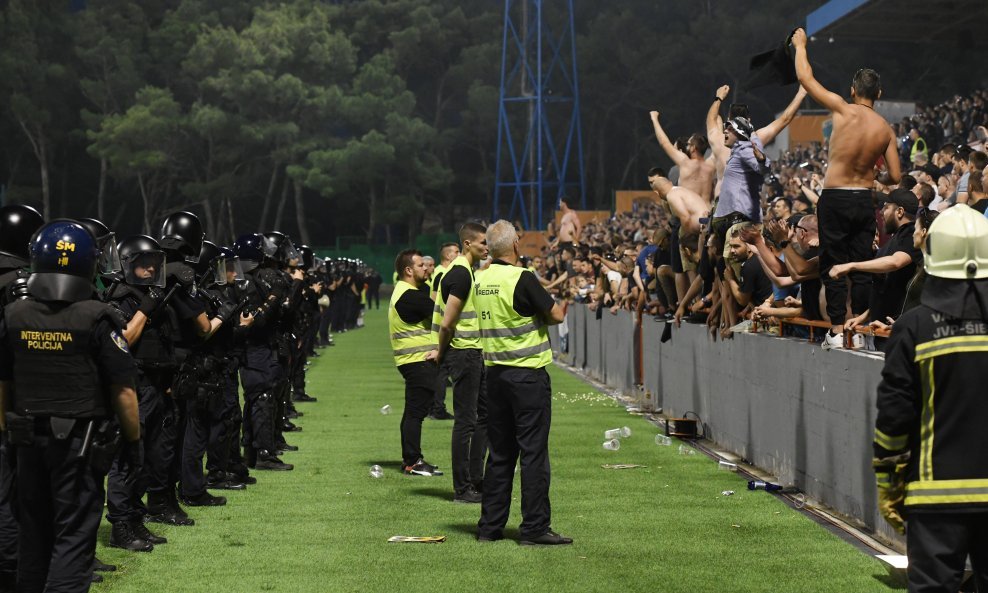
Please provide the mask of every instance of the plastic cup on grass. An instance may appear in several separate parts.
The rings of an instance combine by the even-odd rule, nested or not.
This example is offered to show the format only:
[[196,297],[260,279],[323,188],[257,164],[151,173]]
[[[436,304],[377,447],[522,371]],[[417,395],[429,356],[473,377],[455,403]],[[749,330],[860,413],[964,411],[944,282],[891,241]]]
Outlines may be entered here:
[[383,469],[380,465],[376,465],[371,466],[369,473],[370,476],[375,479],[383,477]]
[[602,445],[604,449],[609,450],[616,451],[620,449],[620,441],[617,439],[612,439],[605,441]]
[[604,438],[608,440],[623,438],[627,438],[631,436],[631,430],[629,427],[625,426],[626,427],[616,428],[605,431]]

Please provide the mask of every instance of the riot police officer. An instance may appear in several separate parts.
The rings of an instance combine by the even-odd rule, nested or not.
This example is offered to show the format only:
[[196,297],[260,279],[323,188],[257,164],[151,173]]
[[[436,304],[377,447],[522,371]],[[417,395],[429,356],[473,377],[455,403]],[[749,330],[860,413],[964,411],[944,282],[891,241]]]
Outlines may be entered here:
[[[167,496],[167,474],[174,448],[174,403],[168,392],[174,367],[173,335],[176,331],[177,317],[165,299],[165,256],[156,240],[144,235],[136,235],[123,239],[118,246],[123,269],[123,281],[112,286],[104,297],[127,321],[123,334],[138,367],[136,384],[142,437],[140,448],[145,462],[139,472],[118,460],[110,470],[107,483],[107,519],[113,526],[108,545],[135,551],[151,551],[155,544],[167,543],[166,539],[150,532],[144,525],[144,517],[149,511],[141,501],[147,491],[149,505],[163,515]],[[187,515],[174,513],[169,518],[170,523],[192,525]]]
[[103,482],[113,446],[111,417],[116,416],[124,439],[129,444],[139,440],[140,431],[134,382],[136,369],[115,315],[108,306],[93,299],[98,250],[90,233],[73,221],[59,220],[41,227],[30,244],[31,274],[27,283],[29,297],[6,305],[0,331],[0,399],[5,414],[0,423],[17,453],[17,517],[20,528],[18,577],[18,591],[80,592],[89,590],[101,508],[104,500]]
[[282,303],[287,296],[275,268],[276,245],[261,234],[252,234],[238,237],[233,248],[242,263],[247,279],[244,285],[244,293],[254,321],[245,338],[243,357],[239,371],[244,394],[244,442],[246,462],[249,467],[261,470],[292,470],[295,466],[282,462],[277,455],[275,430],[276,412],[276,388],[282,374],[276,351],[278,314]]
[[[31,237],[44,223],[43,217],[32,207],[21,205],[8,205],[0,208],[0,307],[12,302],[16,296],[25,294],[28,274],[29,245]],[[18,533],[11,506],[13,492],[14,458],[7,453],[6,438],[0,441],[0,591],[12,590],[17,571],[17,545]]]
[[81,218],[76,220],[83,227],[94,237],[97,247],[100,251],[97,268],[98,273],[97,280],[97,286],[104,289],[114,282],[122,281],[122,267],[117,249],[116,235],[102,222],[93,218]]

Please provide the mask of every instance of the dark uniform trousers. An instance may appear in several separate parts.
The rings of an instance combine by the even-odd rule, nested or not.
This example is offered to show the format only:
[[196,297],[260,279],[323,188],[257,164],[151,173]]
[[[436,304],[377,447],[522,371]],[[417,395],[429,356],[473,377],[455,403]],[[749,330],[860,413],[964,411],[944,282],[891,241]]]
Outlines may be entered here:
[[213,427],[221,423],[220,415],[222,402],[218,401],[209,404],[190,400],[185,402],[186,409],[184,438],[182,442],[181,461],[181,491],[184,496],[192,498],[200,496],[206,492],[206,484],[203,472],[203,460],[209,444]]
[[520,534],[522,538],[539,537],[550,529],[551,510],[549,497],[550,479],[550,465],[548,453],[548,442],[551,419],[551,383],[547,370],[499,366],[487,367],[488,401],[488,433],[490,448],[483,485],[483,500],[478,530],[480,536],[501,536],[509,516],[515,466],[520,454],[522,496],[521,500],[522,520]]
[[[107,518],[112,524],[121,521],[140,521],[147,510],[142,501],[145,492],[165,494],[174,486],[170,475],[175,456],[178,434],[176,429],[177,417],[175,402],[160,386],[153,384],[148,376],[142,373],[139,378],[137,389],[141,430],[140,445],[143,449],[144,465],[140,472],[121,471],[119,457],[114,463],[107,478]],[[162,377],[154,377],[154,383],[161,383]]]
[[435,391],[434,400],[431,409],[431,413],[439,414],[447,411],[445,402],[449,380],[449,373],[448,362],[444,361],[444,363],[438,367],[437,378],[437,382],[434,391]]
[[22,593],[79,593],[88,591],[91,581],[93,561],[104,496],[103,475],[94,470],[86,460],[78,458],[84,421],[78,421],[69,438],[60,441],[39,431],[32,446],[16,446],[18,467],[17,478],[19,524],[20,528],[18,578],[17,592]]
[[422,424],[431,409],[437,373],[437,366],[433,361],[404,364],[397,367],[405,381],[405,402],[400,431],[401,435],[402,457],[405,465],[412,465],[422,457],[421,444]]
[[451,461],[453,468],[453,485],[455,493],[463,493],[470,485],[479,488],[483,480],[484,460],[487,448],[487,411],[485,379],[485,371],[481,349],[462,349],[450,348],[445,358],[453,384],[453,405],[454,425],[452,431]]
[[14,512],[14,505],[16,497],[16,490],[14,486],[14,476],[16,468],[16,452],[13,446],[8,445],[5,437],[0,445],[0,592],[12,586],[16,575],[17,565],[18,530]]
[[907,551],[909,563],[908,578],[908,592],[913,593],[956,593],[960,588],[968,555],[971,561],[978,592],[988,591],[988,512],[963,512],[915,511],[908,513],[907,534]]
[[207,449],[208,458],[206,466],[209,473],[214,474],[223,471],[230,471],[231,463],[241,463],[239,438],[243,417],[241,410],[236,369],[232,367],[223,374],[224,395],[222,406],[219,415],[221,420],[213,424]]
[[240,377],[244,392],[244,444],[256,450],[265,450],[274,453],[275,442],[276,388],[281,378],[282,371],[275,352],[272,348],[262,345],[248,345],[245,358],[245,365],[240,368]]

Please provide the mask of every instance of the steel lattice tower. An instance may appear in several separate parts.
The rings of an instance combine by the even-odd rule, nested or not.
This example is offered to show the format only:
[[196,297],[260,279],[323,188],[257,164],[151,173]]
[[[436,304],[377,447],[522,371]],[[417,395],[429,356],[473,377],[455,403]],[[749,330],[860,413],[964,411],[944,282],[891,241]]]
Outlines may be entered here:
[[586,207],[584,164],[581,129],[572,0],[505,0],[499,108],[498,141],[493,208],[493,218],[520,219],[526,229],[544,229],[544,207],[549,204],[549,212],[555,209],[561,196],[568,196],[571,206]]

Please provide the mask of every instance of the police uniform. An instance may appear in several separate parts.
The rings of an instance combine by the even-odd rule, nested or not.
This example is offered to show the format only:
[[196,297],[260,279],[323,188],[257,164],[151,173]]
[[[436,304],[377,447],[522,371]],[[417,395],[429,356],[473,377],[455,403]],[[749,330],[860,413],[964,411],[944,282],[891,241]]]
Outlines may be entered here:
[[988,438],[988,408],[984,400],[984,386],[988,380],[988,248],[988,220],[963,204],[942,212],[929,230],[925,267],[927,274],[920,305],[900,315],[892,329],[878,393],[874,448],[880,511],[894,527],[902,528],[902,508],[906,522],[909,592],[958,592],[966,561],[969,555],[979,591],[988,590]]
[[[62,291],[43,279],[30,286],[32,297],[6,305],[0,327],[0,380],[11,386],[6,404],[7,436],[17,455],[17,518],[20,529],[18,577],[18,592],[87,592],[91,581],[97,534],[104,497],[105,463],[94,463],[94,433],[103,432],[114,413],[108,392],[111,385],[130,390],[122,395],[132,398],[136,369],[114,315],[107,305],[81,297],[78,287],[92,295],[92,278],[95,274],[95,254],[90,274],[76,276],[76,290]],[[77,265],[70,260],[87,258],[83,241],[92,241],[87,232],[76,224],[59,221],[42,228],[33,250],[46,255],[53,235],[76,238],[80,245],[65,243],[60,261],[67,268]],[[130,431],[136,430],[136,418],[125,418]],[[76,295],[40,300],[61,292]]]
[[405,404],[401,424],[401,438],[403,465],[407,473],[423,458],[421,447],[421,424],[430,410],[437,378],[437,368],[434,362],[425,360],[427,353],[438,348],[431,326],[433,303],[427,292],[403,280],[399,280],[393,291],[388,312],[389,330],[391,344],[396,366],[405,381]]
[[523,519],[520,530],[521,540],[538,538],[550,531],[550,524],[548,440],[551,420],[551,382],[545,369],[553,360],[544,316],[554,307],[554,301],[531,272],[496,259],[477,283],[474,302],[480,317],[484,363],[487,367],[488,433],[490,449],[485,473],[481,518],[478,525],[478,536],[488,539],[500,539],[509,514],[515,465],[520,455],[522,492],[521,501]]
[[436,297],[431,331],[437,334],[443,321],[447,301],[451,294],[459,298],[463,305],[452,340],[443,360],[453,384],[453,414],[452,447],[453,487],[456,495],[463,495],[475,490],[479,492],[483,479],[484,459],[487,447],[486,409],[484,377],[485,373],[481,350],[479,323],[472,296],[474,277],[469,261],[462,255],[452,261],[441,281]]

